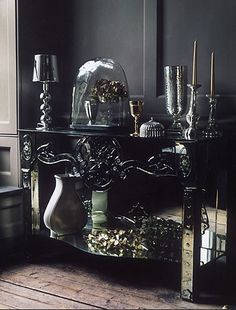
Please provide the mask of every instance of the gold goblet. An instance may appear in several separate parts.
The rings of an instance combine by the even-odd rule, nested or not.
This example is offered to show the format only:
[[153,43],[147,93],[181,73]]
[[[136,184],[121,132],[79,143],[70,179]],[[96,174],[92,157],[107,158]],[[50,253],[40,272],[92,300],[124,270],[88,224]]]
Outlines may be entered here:
[[134,119],[134,127],[135,131],[129,135],[136,137],[138,137],[139,136],[138,121],[141,115],[143,107],[143,101],[139,100],[135,101],[131,100],[130,102],[129,100],[130,110],[131,114]]

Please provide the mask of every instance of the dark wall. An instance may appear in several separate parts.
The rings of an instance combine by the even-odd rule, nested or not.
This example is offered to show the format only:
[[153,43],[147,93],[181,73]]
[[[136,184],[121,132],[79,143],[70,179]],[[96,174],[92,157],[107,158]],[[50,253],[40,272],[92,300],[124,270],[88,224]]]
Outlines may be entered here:
[[172,64],[184,64],[188,66],[188,80],[191,81],[191,76],[192,46],[194,40],[198,40],[198,81],[202,86],[199,90],[199,111],[203,118],[208,117],[208,102],[204,96],[209,93],[210,83],[210,55],[213,50],[215,55],[216,92],[220,95],[218,102],[217,113],[218,121],[224,125],[235,123],[236,107],[235,91],[236,83],[236,43],[234,39],[236,32],[236,1],[232,0],[222,1],[224,0],[180,0],[176,1],[168,0],[163,0],[163,37],[162,41],[163,49],[163,65]]
[[198,39],[198,73],[199,81],[202,85],[199,91],[199,109],[202,119],[206,119],[208,114],[208,103],[204,96],[209,90],[210,53],[214,50],[216,61],[216,90],[221,96],[218,105],[218,117],[233,123],[236,112],[236,104],[234,96],[236,81],[235,67],[236,63],[236,44],[234,40],[234,35],[236,27],[236,0],[177,0],[84,0],[18,0],[18,7],[19,77],[19,95],[21,127],[35,127],[39,117],[39,112],[41,84],[32,82],[33,55],[37,53],[54,53],[58,56],[60,79],[60,83],[51,85],[54,126],[66,126],[70,123],[71,93],[76,73],[81,65],[89,59],[100,56],[112,58],[120,63],[126,72],[131,97],[143,99],[145,103],[144,110],[144,119],[148,119],[150,115],[156,115],[157,119],[168,118],[165,111],[165,101],[163,95],[163,66],[169,64],[184,64],[188,66],[188,79],[190,83],[191,77],[192,45],[194,40]]
[[164,57],[163,64],[184,64],[188,65],[190,70],[189,75],[191,75],[192,47],[193,40],[198,40],[198,67],[199,83],[203,85],[199,92],[204,94],[209,92],[210,64],[210,55],[213,50],[215,53],[216,86],[216,91],[224,95],[235,94],[236,76],[235,70],[236,64],[236,44],[234,39],[236,32],[236,1],[232,0],[222,1],[224,0],[180,0],[176,1],[170,0],[164,0],[163,15],[163,53]]
[[73,55],[72,62],[74,66],[74,76],[77,70],[86,60],[100,57],[111,58],[119,62],[125,70],[129,84],[129,89],[132,94],[138,94],[142,93],[142,86],[143,67],[140,61],[143,57],[143,34],[144,30],[143,25],[144,21],[143,10],[143,0],[102,0],[96,1],[81,0],[75,2],[74,9],[74,13],[73,34],[72,38],[73,42]]
[[33,69],[33,64],[34,54],[46,53],[58,55],[58,63],[60,74],[60,83],[50,84],[50,91],[53,96],[52,103],[54,118],[59,120],[68,109],[65,104],[68,100],[70,93],[69,87],[71,87],[71,69],[67,64],[68,59],[71,59],[71,41],[70,37],[72,25],[71,16],[71,8],[62,0],[51,0],[50,2],[46,0],[38,0],[34,1],[26,0],[18,0],[18,54],[19,76],[19,94],[20,116],[20,127],[35,127],[39,118],[39,111],[40,101],[39,96],[42,89],[41,83],[32,83]]
[[39,94],[41,90],[41,84],[32,83],[32,73],[33,55],[40,52],[57,54],[59,63],[60,83],[51,86],[53,112],[52,113],[56,125],[69,124],[69,120],[71,105],[71,96],[73,84],[78,69],[85,61],[99,56],[112,58],[120,63],[126,72],[131,96],[135,98],[142,98],[145,102],[147,107],[156,97],[156,71],[157,18],[157,10],[158,2],[154,0],[145,1],[141,0],[72,0],[68,1],[56,0],[33,0],[19,0],[18,5],[18,29],[20,86],[21,127],[34,127],[39,116]]

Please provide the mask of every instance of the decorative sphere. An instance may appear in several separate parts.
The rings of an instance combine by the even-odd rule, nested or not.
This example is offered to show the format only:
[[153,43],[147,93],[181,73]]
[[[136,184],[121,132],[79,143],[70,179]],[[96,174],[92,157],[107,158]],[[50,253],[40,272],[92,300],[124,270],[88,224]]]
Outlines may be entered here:
[[40,99],[43,100],[50,101],[51,100],[51,96],[50,93],[44,93],[44,92],[40,94]]

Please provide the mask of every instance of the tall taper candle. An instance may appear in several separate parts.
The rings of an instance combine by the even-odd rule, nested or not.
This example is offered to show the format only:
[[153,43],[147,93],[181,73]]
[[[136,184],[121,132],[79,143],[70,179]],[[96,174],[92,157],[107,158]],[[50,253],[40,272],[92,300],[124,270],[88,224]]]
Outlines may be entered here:
[[211,63],[210,78],[210,95],[212,98],[215,94],[215,63],[214,52],[212,52],[211,55]]
[[195,40],[193,44],[193,52],[192,67],[192,85],[197,85],[197,41]]

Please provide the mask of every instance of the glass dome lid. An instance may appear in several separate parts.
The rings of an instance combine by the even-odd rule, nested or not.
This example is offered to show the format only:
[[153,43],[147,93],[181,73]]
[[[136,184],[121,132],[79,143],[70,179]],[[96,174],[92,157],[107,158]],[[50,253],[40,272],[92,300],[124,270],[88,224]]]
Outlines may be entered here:
[[155,122],[152,116],[151,118],[148,122],[144,123],[140,126],[140,137],[159,137],[164,136],[164,126],[160,123],[156,121]]
[[129,94],[128,91],[128,85],[125,73],[120,64],[111,59],[103,58],[95,58],[84,63],[79,69],[73,89],[72,100],[71,125],[72,128],[90,127],[94,129],[99,128],[103,128],[120,127],[125,126],[128,109]]

